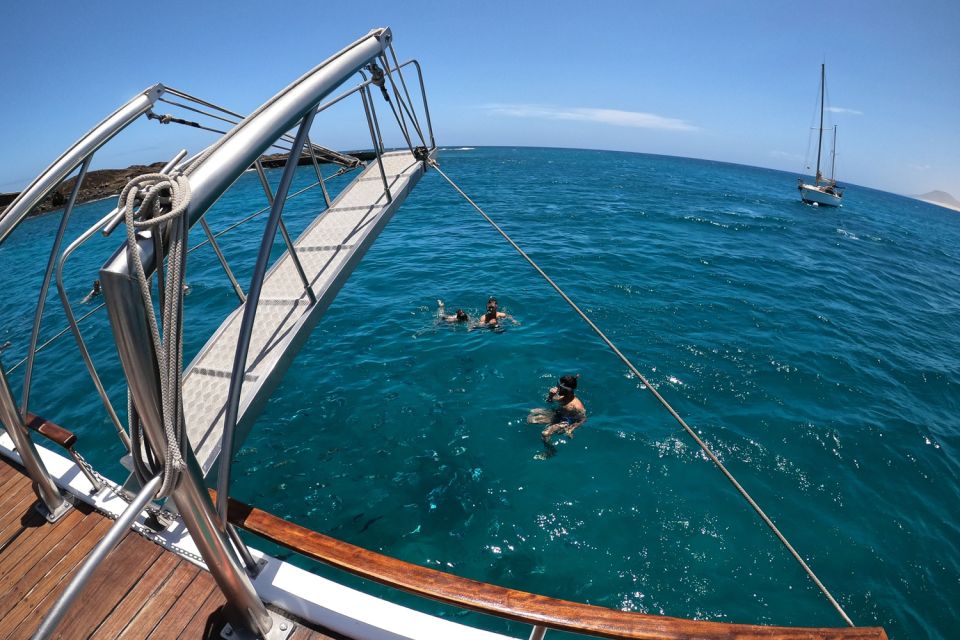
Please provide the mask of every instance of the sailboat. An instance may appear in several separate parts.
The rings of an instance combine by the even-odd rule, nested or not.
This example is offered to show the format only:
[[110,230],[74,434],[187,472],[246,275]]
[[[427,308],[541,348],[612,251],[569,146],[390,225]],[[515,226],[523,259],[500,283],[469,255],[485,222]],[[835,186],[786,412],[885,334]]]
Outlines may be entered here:
[[822,175],[821,168],[821,163],[823,143],[824,125],[823,119],[825,95],[825,64],[821,64],[820,102],[820,123],[818,131],[818,146],[816,172],[814,184],[808,184],[804,182],[804,178],[798,178],[798,187],[803,202],[809,204],[836,206],[842,206],[843,189],[837,186],[834,175],[836,148],[836,125],[833,129],[833,144],[831,152],[831,166],[829,179]]

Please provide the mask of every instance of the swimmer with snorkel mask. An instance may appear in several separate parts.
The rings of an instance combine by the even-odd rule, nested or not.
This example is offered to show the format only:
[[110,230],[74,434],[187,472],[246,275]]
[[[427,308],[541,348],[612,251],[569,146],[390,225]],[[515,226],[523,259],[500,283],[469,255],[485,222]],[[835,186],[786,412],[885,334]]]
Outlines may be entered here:
[[578,383],[578,375],[564,375],[559,380],[557,386],[551,388],[546,398],[546,402],[557,402],[558,406],[553,410],[541,408],[533,409],[527,417],[527,423],[548,425],[541,433],[542,439],[545,445],[550,446],[550,438],[558,432],[562,431],[572,439],[574,431],[580,427],[587,419],[585,407],[575,393]]

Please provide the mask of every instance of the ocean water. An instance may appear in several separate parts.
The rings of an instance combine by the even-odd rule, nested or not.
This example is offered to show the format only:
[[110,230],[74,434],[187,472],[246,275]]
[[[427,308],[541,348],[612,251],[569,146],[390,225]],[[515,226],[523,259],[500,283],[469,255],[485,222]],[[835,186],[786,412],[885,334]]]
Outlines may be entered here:
[[[960,297],[960,214],[886,193],[850,185],[840,210],[800,204],[793,174],[750,167],[642,154],[527,148],[443,149],[440,164],[568,292],[711,446],[784,532],[858,625],[883,625],[891,638],[956,638],[960,580]],[[658,403],[536,273],[432,171],[421,182],[365,258],[304,347],[236,458],[233,495],[261,508],[363,547],[470,578],[566,599],[633,611],[746,623],[841,626],[842,621],[745,502]],[[120,480],[119,449],[68,335],[39,355],[30,408],[78,432],[80,452]],[[11,368],[26,350],[35,290],[58,219],[49,215],[30,220],[0,249],[0,281],[7,296],[0,329],[4,365]],[[208,247],[190,254],[187,355],[195,354],[236,301]],[[560,438],[553,456],[545,456],[538,429],[524,420],[559,375],[577,372],[589,419],[573,438]],[[125,415],[124,387],[103,311],[83,325],[119,414]],[[491,294],[517,320],[500,333],[436,323],[436,302],[477,314]],[[246,174],[208,217],[217,230],[265,205],[254,176]],[[98,237],[72,261],[66,285],[79,303],[104,258],[120,241]],[[348,578],[347,583],[419,608],[522,637],[525,627],[459,612]],[[263,219],[222,237],[222,246],[246,287]],[[285,217],[294,231],[303,229],[318,209],[318,194],[310,192],[292,202]],[[113,205],[108,200],[79,207],[71,227],[84,229]],[[54,293],[42,333],[49,338],[65,324]],[[332,570],[296,560],[319,573],[344,579]],[[10,376],[17,392],[22,384],[22,367]]]

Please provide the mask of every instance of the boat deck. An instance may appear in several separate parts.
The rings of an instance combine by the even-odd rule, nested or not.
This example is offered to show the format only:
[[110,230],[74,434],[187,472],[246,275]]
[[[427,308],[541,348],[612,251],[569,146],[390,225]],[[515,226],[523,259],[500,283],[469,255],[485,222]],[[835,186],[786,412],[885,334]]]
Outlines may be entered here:
[[[133,639],[218,638],[226,620],[223,613],[224,599],[210,573],[130,531],[97,570],[53,636],[57,638]],[[36,498],[31,489],[30,480],[19,466],[0,456],[0,618],[3,638],[29,639],[39,626],[45,613],[56,601],[88,554],[107,532],[113,521],[81,502],[57,523],[50,525],[34,508]],[[291,640],[343,640],[343,636],[324,634],[299,622]]]
[[[384,192],[384,182],[378,162],[372,162],[303,233],[294,243],[307,280],[315,295],[315,303],[309,299],[289,252],[285,253],[266,274],[254,323],[240,400],[235,446],[240,447],[252,419],[278,382],[315,324],[337,294],[348,276],[423,174],[424,166],[408,150],[383,154],[383,171],[392,196],[389,200]],[[185,371],[183,382],[183,402],[188,436],[205,475],[214,467],[220,452],[225,408],[245,302],[225,320]]]

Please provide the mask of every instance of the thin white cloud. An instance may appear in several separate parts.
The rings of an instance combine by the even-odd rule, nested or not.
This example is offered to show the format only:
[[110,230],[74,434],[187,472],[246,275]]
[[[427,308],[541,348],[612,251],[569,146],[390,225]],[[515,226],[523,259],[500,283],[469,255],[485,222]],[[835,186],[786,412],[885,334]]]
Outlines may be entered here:
[[544,105],[520,104],[490,104],[480,107],[492,114],[511,117],[556,120],[583,121],[600,123],[614,126],[676,131],[696,131],[700,128],[679,119],[665,117],[649,113],[611,109],[576,107],[560,107]]
[[859,110],[841,107],[827,107],[826,110],[833,113],[852,115],[858,116],[863,115],[863,112]]
[[799,154],[791,153],[780,150],[773,150],[769,152],[770,156],[774,158],[783,159],[794,161],[801,161],[803,158]]
[[928,171],[933,167],[929,164],[914,164],[912,163],[907,165],[915,171]]

